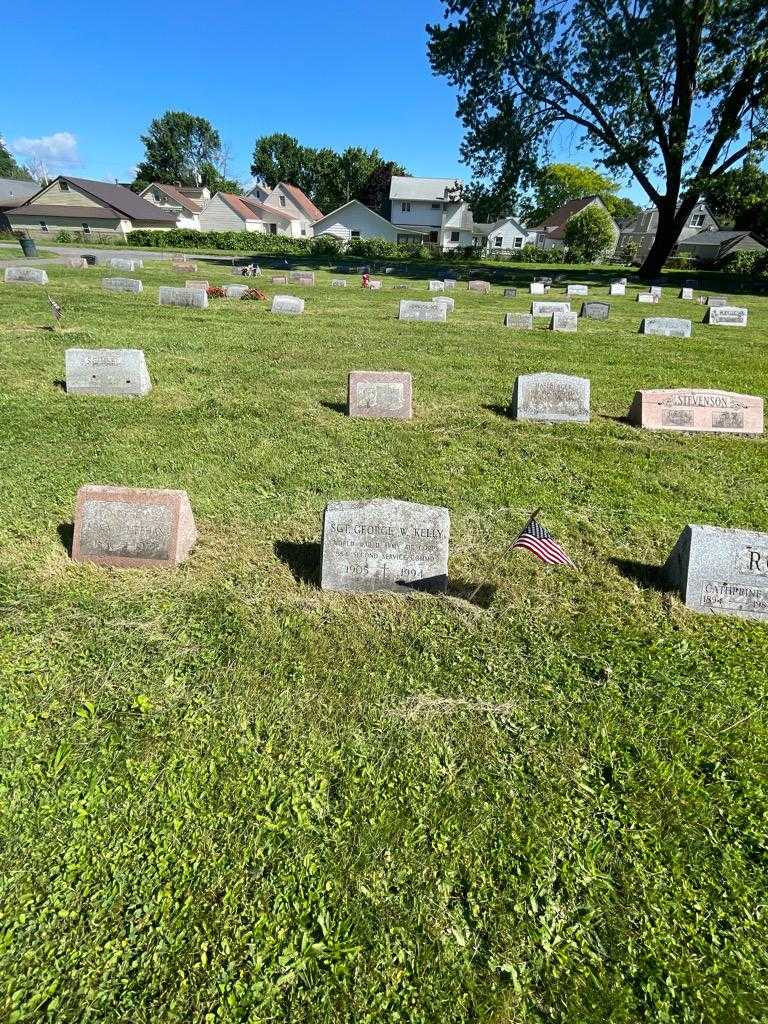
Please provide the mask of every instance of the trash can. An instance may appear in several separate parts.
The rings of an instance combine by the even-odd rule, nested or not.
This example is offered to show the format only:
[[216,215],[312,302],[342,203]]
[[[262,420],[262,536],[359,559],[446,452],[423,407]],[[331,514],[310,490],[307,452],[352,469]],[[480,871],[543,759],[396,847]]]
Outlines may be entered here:
[[30,238],[21,238],[19,241],[25,257],[33,257],[37,256],[37,249],[34,240]]

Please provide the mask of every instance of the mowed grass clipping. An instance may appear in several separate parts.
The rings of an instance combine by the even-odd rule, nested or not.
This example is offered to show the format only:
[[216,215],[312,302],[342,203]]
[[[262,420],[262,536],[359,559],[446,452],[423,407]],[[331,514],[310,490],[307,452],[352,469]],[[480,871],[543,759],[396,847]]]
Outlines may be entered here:
[[[623,422],[636,388],[699,385],[768,396],[768,299],[747,295],[747,329],[702,326],[705,307],[676,299],[679,278],[669,277],[658,307],[614,297],[609,322],[581,321],[576,335],[504,329],[504,312],[528,310],[531,296],[476,295],[459,284],[448,324],[398,323],[399,298],[428,298],[425,282],[386,277],[382,292],[332,288],[324,271],[316,288],[258,285],[307,299],[303,317],[272,316],[266,303],[214,299],[207,311],[157,307],[157,286],[202,276],[218,285],[236,280],[225,267],[184,275],[150,263],[142,296],[102,293],[103,269],[49,268],[50,286],[0,286],[1,417],[0,632],[0,1019],[10,1022],[240,1022],[563,1022],[569,1024],[763,1022],[768,1012],[766,699],[768,632],[764,624],[694,614],[653,585],[654,575],[687,522],[768,530],[768,448],[764,438],[643,432]],[[326,501],[387,497],[448,506],[452,519],[449,597],[346,596],[317,589],[321,517]],[[177,571],[114,570],[72,563],[66,547],[78,486],[89,483],[187,489],[201,534],[197,549]],[[143,348],[155,389],[142,401],[68,397],[60,385],[68,346]],[[504,415],[516,375],[539,370],[578,374],[592,382],[592,421],[588,426],[515,423]],[[414,381],[414,421],[379,422],[346,418],[346,376],[350,369],[409,370]],[[544,567],[525,552],[503,553],[528,514],[540,505],[541,518],[577,564],[577,571]],[[658,314],[693,318],[691,340],[640,336],[640,319]],[[605,298],[610,274],[568,269],[569,278],[592,283],[590,298]],[[63,324],[51,332],[46,291],[64,307]],[[509,276],[523,287],[532,274],[527,267]]]

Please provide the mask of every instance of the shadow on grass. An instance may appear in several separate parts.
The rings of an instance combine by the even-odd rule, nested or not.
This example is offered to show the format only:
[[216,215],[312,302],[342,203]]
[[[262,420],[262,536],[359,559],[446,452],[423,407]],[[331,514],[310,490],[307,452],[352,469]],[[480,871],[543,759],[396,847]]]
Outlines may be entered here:
[[66,385],[66,381],[62,379],[54,379],[52,383],[54,388],[59,390],[65,393],[67,389]]
[[497,589],[494,585],[485,583],[479,584],[456,579],[449,579],[448,586],[445,596],[466,602],[474,606],[487,610],[491,605]]
[[321,551],[321,543],[314,541],[305,541],[301,542],[289,541],[276,541],[273,547],[273,551],[278,559],[288,566],[295,580],[300,583],[304,583],[318,587],[320,583]]
[[72,552],[74,532],[74,524],[70,522],[58,524],[57,531],[60,542],[70,557],[72,556]]
[[653,589],[663,593],[675,590],[664,579],[662,573],[662,566],[617,558],[611,556],[610,561],[622,576],[635,582],[647,589]]
[[627,415],[620,416],[616,416],[605,414],[598,414],[600,418],[605,420],[612,421],[619,424],[626,425],[632,425],[630,420]]
[[333,412],[346,416],[348,411],[347,403],[321,401],[319,404],[323,407]]
[[482,408],[496,415],[506,419],[512,419],[512,418],[509,406],[505,406],[497,404],[484,404]]

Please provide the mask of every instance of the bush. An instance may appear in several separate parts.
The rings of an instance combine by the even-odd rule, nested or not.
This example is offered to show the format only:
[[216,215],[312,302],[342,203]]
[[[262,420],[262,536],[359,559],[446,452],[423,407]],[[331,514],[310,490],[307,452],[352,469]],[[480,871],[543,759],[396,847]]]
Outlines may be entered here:
[[127,235],[129,245],[154,248],[182,249],[201,249],[205,248],[258,253],[266,255],[308,254],[310,239],[289,237],[253,232],[207,232],[190,229],[173,229],[169,231],[163,231],[144,229],[135,229]]
[[764,254],[756,250],[748,250],[733,253],[726,257],[721,265],[721,269],[734,274],[753,277],[757,275],[760,258],[764,258]]
[[55,241],[61,243],[68,243],[72,242],[72,235],[70,231],[65,230],[61,230],[57,233]]
[[330,235],[323,235],[309,239],[308,246],[309,252],[314,256],[337,256],[344,250],[344,245],[342,241],[334,236]]
[[602,207],[592,204],[570,218],[566,225],[564,238],[568,253],[569,262],[593,262],[610,255],[615,243],[613,222],[609,214]]

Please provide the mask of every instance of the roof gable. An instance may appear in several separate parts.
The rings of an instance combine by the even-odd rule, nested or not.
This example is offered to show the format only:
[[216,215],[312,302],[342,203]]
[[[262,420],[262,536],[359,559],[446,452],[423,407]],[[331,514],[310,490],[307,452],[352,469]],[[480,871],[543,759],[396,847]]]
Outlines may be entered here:
[[389,198],[395,200],[416,200],[436,202],[441,201],[446,201],[446,192],[451,193],[456,191],[460,184],[455,178],[429,178],[395,175],[391,180]]
[[277,186],[270,193],[267,199],[267,203],[281,188],[288,195],[295,204],[306,216],[313,223],[323,218],[323,213],[319,209],[306,195],[303,191],[296,186],[286,182],[279,182]]
[[172,200],[188,212],[194,214],[201,212],[203,208],[203,204],[196,201],[183,194],[180,190],[173,186],[167,185],[157,182],[153,182],[143,190],[140,194],[142,198],[152,189],[160,190]]
[[378,220],[385,224],[390,231],[394,230],[392,223],[370,208],[357,199],[353,199],[320,218],[314,225],[315,229],[324,222],[338,216],[342,211],[352,207],[359,207]]

